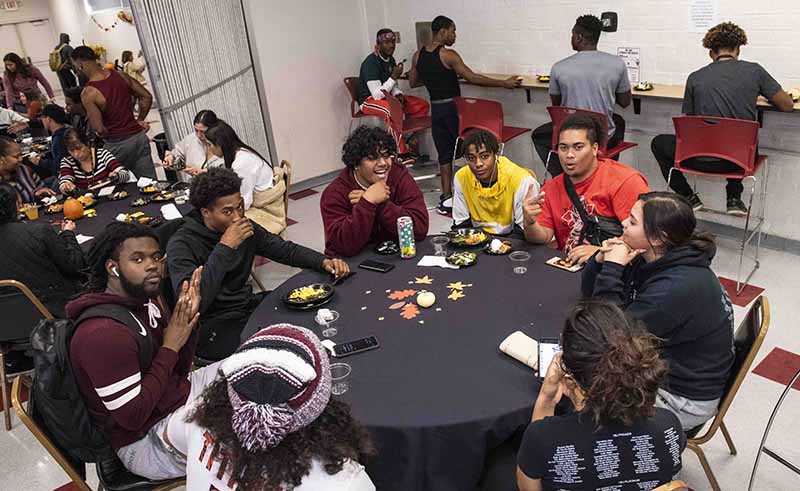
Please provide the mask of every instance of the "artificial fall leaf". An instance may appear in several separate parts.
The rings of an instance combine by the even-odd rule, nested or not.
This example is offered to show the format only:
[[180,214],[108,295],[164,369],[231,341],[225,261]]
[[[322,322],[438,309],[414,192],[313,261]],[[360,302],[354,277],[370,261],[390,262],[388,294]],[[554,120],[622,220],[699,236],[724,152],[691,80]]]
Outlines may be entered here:
[[406,303],[405,301],[399,301],[401,302],[397,302],[389,306],[390,311],[391,310],[394,310],[402,308]]
[[395,291],[388,295],[388,298],[392,300],[401,300],[412,296],[418,292],[412,289],[408,289],[406,290],[399,290]]
[[466,285],[461,282],[457,282],[455,283],[451,283],[447,285],[448,290],[449,289],[456,290],[462,290],[468,285]]
[[419,278],[415,277],[415,283],[418,284],[424,284],[429,285],[433,283],[433,279],[429,277],[426,275],[425,277]]
[[461,298],[465,297],[464,293],[458,290],[453,290],[451,294],[447,297],[450,299],[454,301],[456,301]]
[[419,309],[416,304],[409,303],[404,306],[400,315],[405,319],[412,319],[416,317],[420,313]]

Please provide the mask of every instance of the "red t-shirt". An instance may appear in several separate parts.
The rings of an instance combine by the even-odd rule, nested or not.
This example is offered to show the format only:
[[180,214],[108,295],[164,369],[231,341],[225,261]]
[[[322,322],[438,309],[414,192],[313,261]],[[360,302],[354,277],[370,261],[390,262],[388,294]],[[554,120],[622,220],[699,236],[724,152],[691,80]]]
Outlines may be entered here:
[[[614,217],[621,222],[627,218],[639,195],[650,191],[646,178],[636,170],[611,159],[600,159],[598,167],[593,174],[583,181],[575,185],[577,194],[582,200],[588,216]],[[537,222],[540,226],[553,229],[559,251],[567,252],[577,245],[583,225],[580,215],[574,207],[566,191],[562,174],[545,184],[542,189],[545,193],[545,199]]]

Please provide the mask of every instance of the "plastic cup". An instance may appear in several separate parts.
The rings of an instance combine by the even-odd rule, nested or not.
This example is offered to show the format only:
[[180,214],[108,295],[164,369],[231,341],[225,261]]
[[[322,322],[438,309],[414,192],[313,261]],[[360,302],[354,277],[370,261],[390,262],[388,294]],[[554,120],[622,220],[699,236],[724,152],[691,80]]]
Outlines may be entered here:
[[320,326],[322,330],[321,332],[323,336],[327,338],[335,336],[339,332],[335,324],[338,320],[340,318],[340,314],[336,311],[330,310],[333,317],[332,319],[325,321],[318,318],[315,319],[316,323]]
[[39,207],[34,204],[28,204],[24,206],[24,211],[28,220],[35,220],[39,218],[38,208]]
[[447,257],[447,252],[444,247],[449,243],[448,237],[444,236],[435,236],[430,239],[431,244],[434,246],[435,251],[434,256]]
[[330,365],[330,369],[332,380],[332,386],[331,390],[333,394],[338,396],[343,394],[349,390],[350,386],[350,377],[352,370],[349,364],[345,363],[334,363]]
[[510,254],[509,257],[511,261],[514,274],[525,274],[527,271],[527,264],[530,259],[530,254],[525,251],[515,251]]

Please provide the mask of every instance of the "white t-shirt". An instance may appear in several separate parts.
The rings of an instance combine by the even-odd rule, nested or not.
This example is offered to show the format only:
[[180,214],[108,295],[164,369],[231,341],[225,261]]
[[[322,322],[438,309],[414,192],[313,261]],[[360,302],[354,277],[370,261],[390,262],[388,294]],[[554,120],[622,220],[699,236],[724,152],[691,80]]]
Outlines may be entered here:
[[190,133],[182,140],[176,144],[170,153],[176,158],[183,158],[187,164],[198,168],[207,169],[214,167],[224,166],[224,160],[208,152],[208,147],[197,137],[195,133]]
[[[218,455],[215,459],[211,459],[214,447],[214,441],[210,434],[202,428],[193,423],[187,423],[182,425],[185,429],[185,433],[176,437],[175,433],[170,433],[170,443],[180,452],[187,455],[187,480],[186,487],[187,491],[232,491],[236,490],[236,485],[229,482],[231,476],[224,474],[220,476],[220,468],[225,458]],[[293,491],[376,491],[375,487],[361,464],[348,460],[344,464],[342,470],[335,475],[331,475],[326,472],[321,461],[313,459],[309,473]]]
[[263,160],[257,155],[245,149],[241,149],[237,151],[232,168],[242,180],[240,191],[244,202],[245,211],[252,206],[253,200],[253,192],[262,191],[273,187],[273,171],[269,164]]

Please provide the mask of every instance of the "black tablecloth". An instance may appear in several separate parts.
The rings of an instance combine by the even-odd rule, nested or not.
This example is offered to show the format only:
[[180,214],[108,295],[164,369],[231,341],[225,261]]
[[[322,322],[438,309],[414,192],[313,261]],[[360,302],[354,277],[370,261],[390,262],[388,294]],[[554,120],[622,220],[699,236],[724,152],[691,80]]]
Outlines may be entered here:
[[[337,343],[375,334],[382,346],[378,349],[342,359],[353,368],[350,390],[342,397],[352,405],[354,416],[373,433],[380,455],[366,469],[379,490],[473,490],[478,483],[486,454],[528,424],[540,385],[533,371],[500,352],[498,346],[507,335],[518,329],[535,338],[559,335],[566,310],[579,298],[579,276],[544,264],[556,251],[515,242],[515,246],[531,251],[528,274],[514,275],[509,257],[480,254],[476,265],[458,270],[415,266],[423,254],[432,252],[428,242],[418,245],[418,257],[409,261],[367,252],[348,261],[358,274],[338,286],[333,300],[325,307],[339,311]],[[280,300],[290,289],[313,282],[329,280],[321,274],[307,271],[299,273],[267,296],[251,317],[242,335],[247,338],[260,328],[283,321],[321,331],[313,320],[316,311],[302,312],[288,310]],[[433,290],[438,301],[411,321],[400,317],[401,310],[389,310],[389,306],[399,301],[387,298],[386,290]],[[356,268],[366,258],[393,263],[396,268],[385,274]],[[464,282],[464,299],[449,300],[449,282]],[[408,284],[425,275],[435,280],[432,285]]]
[[[150,216],[158,217],[163,219],[160,209],[165,204],[174,203],[173,201],[161,202],[152,202],[146,205],[138,207],[131,206],[131,202],[140,197],[149,196],[140,193],[135,183],[132,183],[115,187],[115,191],[127,190],[129,196],[123,200],[112,201],[105,198],[97,198],[98,202],[94,207],[97,212],[97,216],[92,218],[86,217],[77,220],[75,233],[96,237],[110,224],[114,222],[119,214],[124,213],[142,212]],[[40,220],[59,221],[64,219],[63,213],[49,214],[44,213],[45,207],[40,207]],[[176,205],[179,211],[184,215],[193,209],[188,202],[182,205]],[[94,241],[90,240],[82,244],[82,249],[87,250]]]

